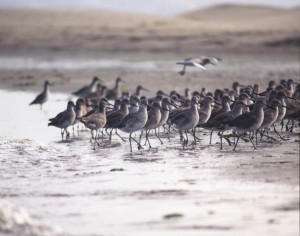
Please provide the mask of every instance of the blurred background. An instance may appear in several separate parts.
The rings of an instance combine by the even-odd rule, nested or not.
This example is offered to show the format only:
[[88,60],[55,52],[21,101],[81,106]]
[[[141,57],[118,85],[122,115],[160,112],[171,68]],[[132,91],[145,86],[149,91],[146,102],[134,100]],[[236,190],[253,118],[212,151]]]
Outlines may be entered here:
[[134,0],[124,1],[119,0],[111,1],[98,1],[94,0],[82,1],[56,0],[52,1],[32,0],[27,1],[15,0],[1,0],[0,5],[0,48],[13,50],[30,48],[39,49],[62,50],[67,51],[72,48],[81,49],[88,49],[112,52],[126,51],[187,52],[196,52],[200,47],[229,48],[235,47],[262,46],[274,47],[281,46],[298,46],[300,32],[299,18],[300,8],[300,1],[293,0],[283,1],[265,1],[262,6],[260,1],[231,1],[230,5],[227,1],[216,0],[207,2],[194,0],[180,1],[158,1],[158,0],[142,2]]
[[[95,0],[54,0],[50,1],[34,0],[0,0],[0,67],[1,73],[0,80],[2,87],[18,89],[37,89],[44,79],[57,80],[58,90],[74,89],[85,81],[96,75],[101,75],[112,85],[116,76],[129,77],[134,86],[143,80],[165,78],[165,89],[169,89],[168,81],[178,74],[179,69],[175,62],[184,58],[205,55],[216,56],[225,59],[218,67],[211,68],[211,72],[205,74],[208,86],[214,87],[214,81],[208,78],[228,78],[228,80],[253,78],[262,80],[266,78],[275,79],[285,76],[298,77],[300,29],[299,19],[300,11],[300,1],[293,0],[281,1],[260,1],[223,1],[219,0],[209,1],[186,0],[146,1],[129,0],[125,2],[120,0],[109,1]],[[176,84],[181,90],[185,82],[178,77]],[[199,75],[196,71],[187,75],[196,81]],[[150,88],[155,86],[150,83]]]

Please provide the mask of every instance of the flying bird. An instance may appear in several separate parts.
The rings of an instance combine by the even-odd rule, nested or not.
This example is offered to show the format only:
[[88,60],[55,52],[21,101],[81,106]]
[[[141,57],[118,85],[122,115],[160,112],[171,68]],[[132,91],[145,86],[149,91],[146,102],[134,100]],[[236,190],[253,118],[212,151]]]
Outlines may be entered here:
[[178,64],[183,65],[183,69],[179,73],[182,77],[185,73],[186,67],[188,66],[192,66],[197,67],[203,70],[206,70],[206,67],[204,67],[208,64],[216,65],[222,60],[219,58],[213,57],[209,57],[203,56],[201,57],[187,58],[182,61],[177,62],[176,64]]

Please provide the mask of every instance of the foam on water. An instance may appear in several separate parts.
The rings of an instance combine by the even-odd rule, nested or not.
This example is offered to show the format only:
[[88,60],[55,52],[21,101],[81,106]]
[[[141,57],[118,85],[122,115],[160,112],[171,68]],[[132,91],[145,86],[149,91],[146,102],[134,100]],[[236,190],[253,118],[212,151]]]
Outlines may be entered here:
[[59,227],[51,225],[36,219],[32,219],[26,210],[11,203],[4,201],[0,201],[0,232],[5,232],[5,235],[12,236],[17,236],[21,235],[26,236],[54,236],[63,235],[62,231]]

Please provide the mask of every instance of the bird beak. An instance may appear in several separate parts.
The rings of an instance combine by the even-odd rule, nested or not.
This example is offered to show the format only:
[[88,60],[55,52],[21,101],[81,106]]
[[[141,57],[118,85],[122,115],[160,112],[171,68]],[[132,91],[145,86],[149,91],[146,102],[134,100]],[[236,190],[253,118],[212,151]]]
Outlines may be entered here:
[[167,104],[169,104],[176,108],[178,108],[180,107],[175,104],[171,102],[169,103]]
[[138,107],[138,105],[131,103],[129,104],[136,107]]
[[221,106],[222,105],[218,102],[214,100],[214,103]]
[[141,89],[145,91],[147,92],[150,92],[148,89],[144,88]]
[[284,95],[284,97],[285,97],[292,100],[296,100],[297,99]]

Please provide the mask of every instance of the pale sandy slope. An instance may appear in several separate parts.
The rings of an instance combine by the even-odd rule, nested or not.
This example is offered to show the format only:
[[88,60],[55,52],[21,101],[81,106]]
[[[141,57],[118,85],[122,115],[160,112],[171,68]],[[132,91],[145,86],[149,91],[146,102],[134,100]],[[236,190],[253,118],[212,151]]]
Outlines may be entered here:
[[300,29],[297,18],[299,12],[299,8],[288,10],[262,7],[227,5],[223,5],[211,8],[202,9],[176,17],[164,17],[136,14],[122,13],[103,11],[33,10],[0,9],[0,48],[10,48],[14,49],[25,48],[44,48],[56,50],[81,49],[79,48],[115,52],[119,51],[182,52],[192,51],[200,47],[217,47],[228,48],[253,45],[262,46],[274,42],[283,42],[287,40],[298,41],[300,33]]
[[183,14],[182,17],[188,19],[192,19],[199,22],[213,24],[211,23],[222,25],[225,27],[231,27],[237,30],[246,30],[281,31],[300,30],[299,18],[300,12],[300,8],[285,9],[268,7],[245,5],[220,5],[208,8],[201,9]]

